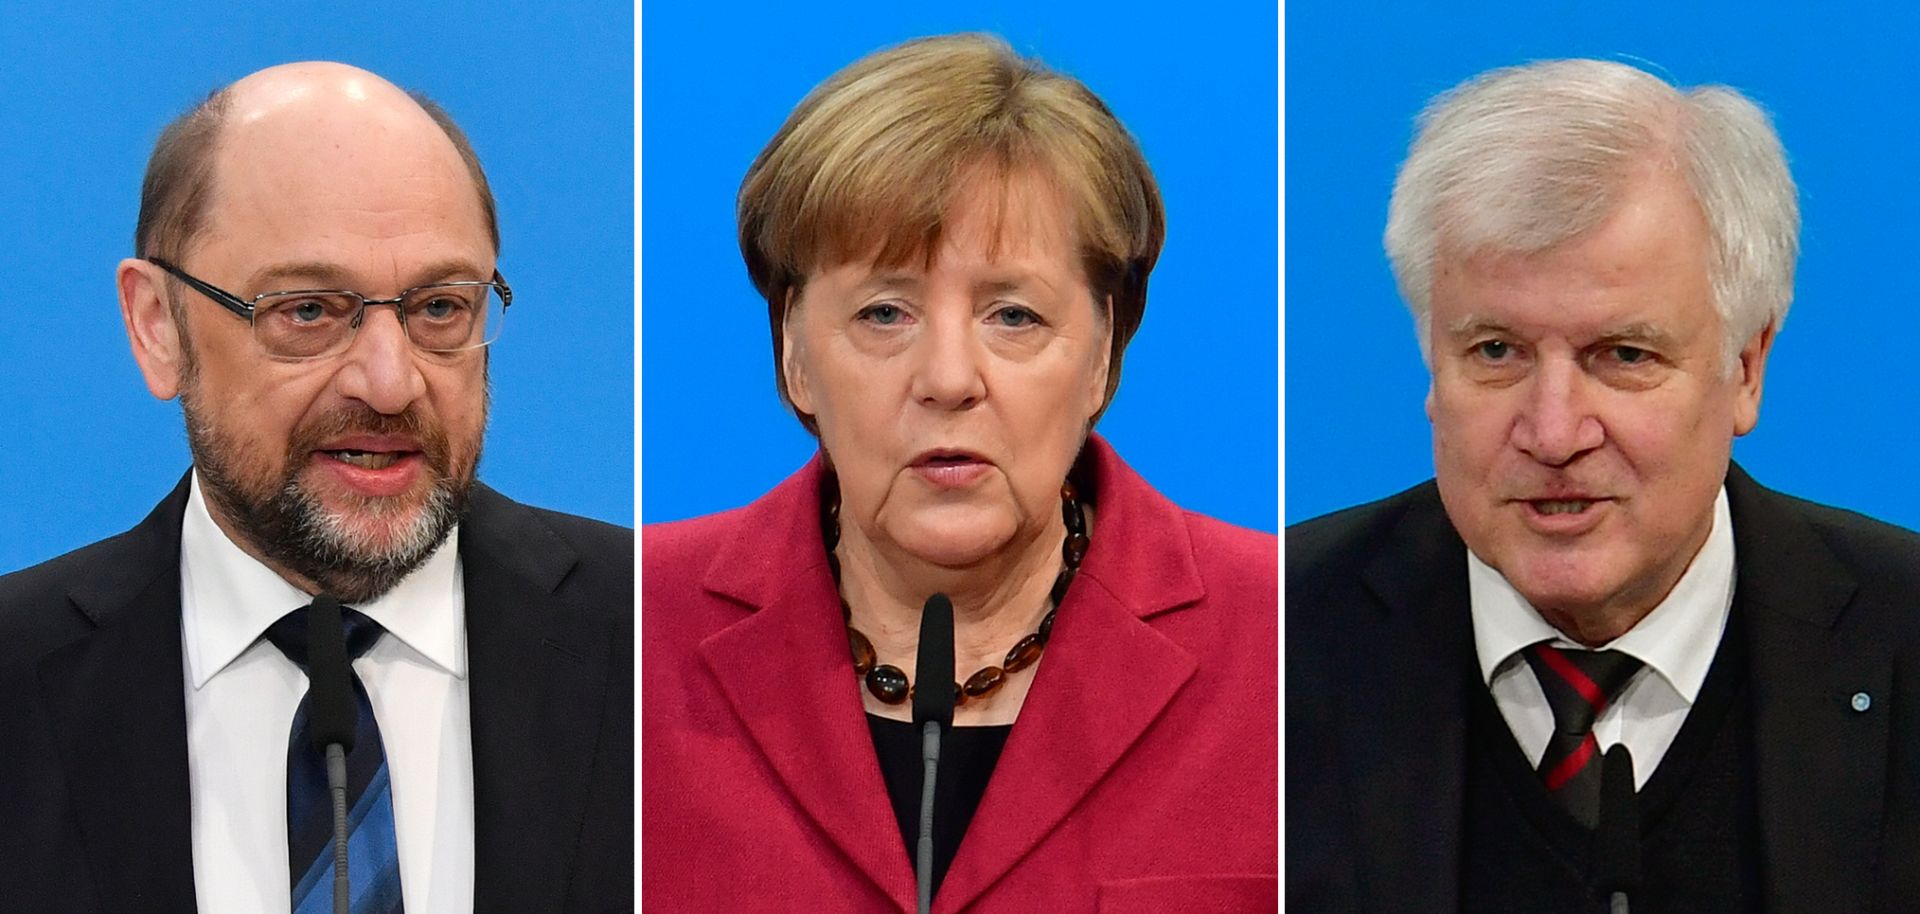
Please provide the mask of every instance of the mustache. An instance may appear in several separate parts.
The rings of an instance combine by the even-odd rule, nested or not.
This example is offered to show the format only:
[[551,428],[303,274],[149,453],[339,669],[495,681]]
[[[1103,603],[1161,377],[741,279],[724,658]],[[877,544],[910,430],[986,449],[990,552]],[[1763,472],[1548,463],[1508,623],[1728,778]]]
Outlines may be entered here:
[[428,465],[444,475],[450,470],[450,447],[445,430],[424,417],[412,405],[399,414],[383,414],[363,404],[350,402],[297,425],[290,435],[286,467],[299,467],[309,455],[331,439],[354,434],[405,437],[416,443]]

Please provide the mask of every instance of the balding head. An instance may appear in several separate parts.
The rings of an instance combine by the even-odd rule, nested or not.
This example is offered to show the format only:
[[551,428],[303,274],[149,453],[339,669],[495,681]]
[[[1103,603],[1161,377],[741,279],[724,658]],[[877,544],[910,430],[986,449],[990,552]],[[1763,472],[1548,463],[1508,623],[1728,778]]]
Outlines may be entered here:
[[361,171],[367,157],[380,157],[430,169],[449,163],[465,171],[474,189],[478,211],[497,255],[499,240],[495,204],[482,167],[464,133],[440,107],[422,94],[406,92],[369,71],[333,62],[301,62],[266,68],[221,89],[164,128],[148,163],[135,237],[135,256],[181,261],[192,247],[203,241],[215,200],[222,194],[221,179],[246,173],[289,190]]

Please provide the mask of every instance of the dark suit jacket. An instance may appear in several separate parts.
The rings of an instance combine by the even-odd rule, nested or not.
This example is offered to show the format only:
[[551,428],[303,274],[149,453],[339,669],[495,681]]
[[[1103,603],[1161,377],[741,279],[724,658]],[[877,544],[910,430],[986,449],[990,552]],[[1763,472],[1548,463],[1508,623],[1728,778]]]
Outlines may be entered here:
[[[1384,500],[1306,522],[1287,529],[1287,810],[1289,902],[1302,911],[1434,912],[1458,910],[1467,702],[1475,675],[1464,546],[1447,518],[1432,482]],[[1764,894],[1770,912],[1920,911],[1920,535],[1861,516],[1773,493],[1733,466],[1726,480],[1737,556],[1733,610],[1747,625]],[[1856,692],[1870,696],[1867,711],[1852,709]]]
[[[195,908],[191,855],[179,568],[181,520],[188,490],[185,480],[144,521],[129,532],[0,579],[0,910],[44,912],[192,912]],[[476,911],[623,911],[632,909],[632,530],[523,506],[476,484],[462,528],[474,773]]]
[[[1096,437],[1088,444],[1097,507],[1090,550],[1061,610],[1029,694],[933,906],[935,914],[1272,911],[1277,903],[1276,538],[1185,512],[1155,492]],[[876,759],[820,534],[817,460],[754,503],[737,511],[643,530],[643,897],[649,910],[753,912],[913,912],[914,876]]]

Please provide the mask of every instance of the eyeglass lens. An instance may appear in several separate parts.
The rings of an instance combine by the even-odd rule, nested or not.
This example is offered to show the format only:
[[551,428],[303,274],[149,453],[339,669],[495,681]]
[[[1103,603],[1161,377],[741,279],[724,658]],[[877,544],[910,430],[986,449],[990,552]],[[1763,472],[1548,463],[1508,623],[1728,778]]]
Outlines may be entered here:
[[[370,318],[360,315],[365,301],[357,294],[341,292],[298,292],[266,295],[255,303],[253,317],[254,334],[266,351],[280,357],[307,358],[333,354],[349,346],[359,324]],[[402,320],[407,336],[417,348],[430,351],[457,351],[485,345],[497,339],[503,323],[504,305],[496,288],[488,284],[473,283],[426,287],[411,291],[398,307],[403,310]]]

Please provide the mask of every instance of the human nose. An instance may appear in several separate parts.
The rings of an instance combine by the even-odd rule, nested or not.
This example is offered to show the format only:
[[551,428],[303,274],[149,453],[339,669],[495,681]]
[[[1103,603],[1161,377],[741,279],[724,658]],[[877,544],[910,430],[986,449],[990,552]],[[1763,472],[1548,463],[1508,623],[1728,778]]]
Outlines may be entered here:
[[912,393],[918,402],[933,409],[952,410],[971,408],[984,398],[986,391],[978,344],[961,321],[930,321],[920,341],[920,358],[914,374]]
[[1544,363],[1529,380],[1521,413],[1514,426],[1514,442],[1516,447],[1540,463],[1552,466],[1564,466],[1601,445],[1605,436],[1604,427],[1591,402],[1588,380],[1578,366],[1570,361],[1551,360]]
[[343,357],[344,363],[336,377],[341,395],[363,402],[379,413],[395,416],[425,395],[425,380],[415,359],[414,347],[407,336],[396,306],[370,305],[363,309],[357,330]]

